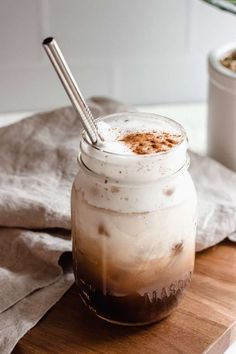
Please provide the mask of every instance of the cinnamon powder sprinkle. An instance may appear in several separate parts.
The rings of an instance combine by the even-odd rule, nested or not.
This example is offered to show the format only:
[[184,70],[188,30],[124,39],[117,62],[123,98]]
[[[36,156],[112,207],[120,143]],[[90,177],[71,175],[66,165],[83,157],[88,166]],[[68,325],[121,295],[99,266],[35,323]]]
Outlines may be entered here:
[[153,132],[144,132],[142,133],[131,133],[124,136],[120,141],[122,141],[135,153],[140,155],[157,153],[160,152],[164,152],[169,150],[176,145],[180,144],[182,142],[183,138],[181,135],[168,133],[169,132],[163,132],[159,133]]

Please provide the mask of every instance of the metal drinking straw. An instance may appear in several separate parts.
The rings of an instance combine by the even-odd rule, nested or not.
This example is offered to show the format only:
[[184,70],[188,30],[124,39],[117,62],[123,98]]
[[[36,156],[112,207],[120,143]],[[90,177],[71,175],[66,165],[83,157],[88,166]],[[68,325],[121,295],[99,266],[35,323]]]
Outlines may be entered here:
[[81,120],[82,124],[90,139],[93,144],[98,144],[101,140],[98,133],[97,127],[91,112],[84,99],[68,66],[58,45],[56,41],[53,37],[48,37],[42,43],[45,50],[48,56],[64,87],[64,88]]

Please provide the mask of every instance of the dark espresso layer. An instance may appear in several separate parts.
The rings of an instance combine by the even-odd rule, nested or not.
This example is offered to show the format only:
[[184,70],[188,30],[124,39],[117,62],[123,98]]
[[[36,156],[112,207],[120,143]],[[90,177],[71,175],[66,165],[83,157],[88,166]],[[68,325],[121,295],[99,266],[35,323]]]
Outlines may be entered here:
[[191,278],[191,271],[185,279],[181,279],[174,281],[168,286],[164,288],[158,288],[158,283],[155,289],[153,287],[149,289],[142,295],[135,293],[123,296],[116,296],[110,293],[105,294],[99,289],[85,282],[81,278],[77,278],[77,283],[82,300],[87,306],[95,311],[97,315],[112,321],[130,324],[145,323],[149,323],[161,320],[163,318],[169,315],[172,310],[177,306],[183,294],[184,290],[190,282]]

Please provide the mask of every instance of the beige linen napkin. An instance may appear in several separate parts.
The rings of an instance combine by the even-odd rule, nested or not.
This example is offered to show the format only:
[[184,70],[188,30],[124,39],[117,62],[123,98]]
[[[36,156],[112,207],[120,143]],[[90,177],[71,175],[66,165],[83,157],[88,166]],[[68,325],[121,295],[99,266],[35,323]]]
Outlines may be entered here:
[[196,250],[199,251],[205,249],[218,243],[228,237],[231,241],[236,241],[236,173],[230,170],[211,158],[200,156],[190,151],[191,164],[190,167],[190,173],[194,181],[197,190],[198,198],[198,222],[196,242]]
[[[64,252],[71,252],[70,229],[70,194],[72,182],[77,170],[77,159],[81,126],[78,118],[71,107],[67,107],[50,112],[36,115],[0,129],[0,354],[6,354],[10,353],[19,339],[32,327],[36,324],[49,308],[54,305],[73,283],[74,279],[72,271],[65,269],[59,259]],[[95,98],[89,101],[90,108],[95,116],[105,115],[117,111],[122,111],[126,108],[122,104],[103,98]]]
[[[78,167],[76,162],[79,146],[79,134],[81,127],[79,120],[72,108],[63,108],[50,112],[36,115],[6,127],[0,128],[0,314],[0,354],[9,354],[19,339],[32,327],[37,323],[50,307],[54,305],[72,284],[74,278],[71,270],[64,266],[61,256],[64,252],[71,252],[70,229],[70,193],[72,182]],[[196,184],[199,197],[199,221],[197,237],[197,250],[206,248],[222,240],[229,235],[236,240],[233,235],[236,229],[236,175],[212,160],[190,153],[192,162],[190,170]],[[103,98],[93,98],[88,102],[95,117],[107,114],[127,110],[131,108],[111,100]]]

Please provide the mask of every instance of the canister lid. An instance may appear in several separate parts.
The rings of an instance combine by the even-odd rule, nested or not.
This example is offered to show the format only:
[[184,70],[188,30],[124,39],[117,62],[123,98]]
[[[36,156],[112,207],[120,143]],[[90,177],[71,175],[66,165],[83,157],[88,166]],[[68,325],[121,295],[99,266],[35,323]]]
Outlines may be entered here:
[[229,90],[231,93],[235,91],[236,93],[236,73],[229,69],[223,66],[220,61],[225,56],[232,51],[236,50],[236,42],[232,43],[229,43],[220,47],[217,48],[211,51],[208,57],[208,69],[210,80],[211,81],[215,84],[219,86],[221,86],[222,89]]

